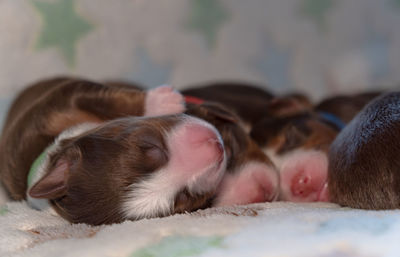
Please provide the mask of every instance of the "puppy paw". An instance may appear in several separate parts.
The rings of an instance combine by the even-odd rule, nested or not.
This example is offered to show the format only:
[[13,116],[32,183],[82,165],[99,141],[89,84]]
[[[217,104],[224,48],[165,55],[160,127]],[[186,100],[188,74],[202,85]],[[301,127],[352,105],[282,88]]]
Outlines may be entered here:
[[164,85],[147,91],[146,95],[145,104],[145,109],[144,116],[155,116],[171,114],[181,113],[185,110],[184,97],[180,93],[176,91],[170,86]]
[[242,167],[233,174],[226,174],[221,183],[219,191],[217,194],[216,202],[215,206],[224,206],[239,205],[262,202],[270,202],[277,199],[279,191],[279,178],[275,168],[274,168],[262,163],[249,163]]

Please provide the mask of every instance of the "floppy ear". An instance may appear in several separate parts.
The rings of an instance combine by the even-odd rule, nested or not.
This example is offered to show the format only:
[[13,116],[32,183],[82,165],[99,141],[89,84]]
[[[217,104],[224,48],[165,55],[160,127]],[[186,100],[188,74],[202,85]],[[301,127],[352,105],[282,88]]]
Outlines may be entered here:
[[66,194],[67,188],[67,181],[69,176],[70,166],[70,162],[62,158],[61,157],[45,176],[38,181],[29,191],[29,195],[34,198],[40,198],[53,199],[58,198]]

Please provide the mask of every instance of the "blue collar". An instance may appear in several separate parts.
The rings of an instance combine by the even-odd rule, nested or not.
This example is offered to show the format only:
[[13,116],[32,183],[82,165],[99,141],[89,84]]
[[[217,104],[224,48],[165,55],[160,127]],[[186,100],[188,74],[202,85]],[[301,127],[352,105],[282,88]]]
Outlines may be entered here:
[[334,126],[337,130],[341,131],[346,125],[347,124],[340,119],[340,118],[333,114],[326,112],[319,111],[318,113],[320,118],[325,122],[330,124]]

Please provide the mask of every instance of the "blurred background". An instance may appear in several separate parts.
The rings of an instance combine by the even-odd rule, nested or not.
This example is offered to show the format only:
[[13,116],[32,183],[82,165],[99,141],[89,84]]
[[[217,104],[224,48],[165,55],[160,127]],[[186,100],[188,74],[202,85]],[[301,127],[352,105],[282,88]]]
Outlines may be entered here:
[[278,93],[295,90],[307,93],[315,100],[334,94],[365,90],[395,87],[400,80],[400,0],[187,0],[0,0],[0,113],[2,118],[8,105],[16,93],[30,83],[46,77],[58,75],[74,75],[96,80],[119,79],[140,83],[145,86],[152,87],[162,84],[170,84],[179,89],[200,83],[218,80],[236,80],[253,82]]

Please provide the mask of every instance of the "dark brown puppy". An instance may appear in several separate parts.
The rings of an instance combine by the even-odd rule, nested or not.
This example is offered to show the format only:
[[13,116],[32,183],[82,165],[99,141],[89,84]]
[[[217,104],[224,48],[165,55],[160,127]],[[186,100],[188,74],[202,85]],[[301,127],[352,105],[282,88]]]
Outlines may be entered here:
[[330,198],[334,202],[344,206],[366,209],[389,209],[400,208],[400,161],[399,157],[400,147],[400,92],[393,92],[378,97],[365,107],[346,127],[337,137],[331,146],[329,154],[329,168],[328,177]]

